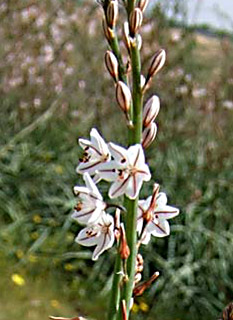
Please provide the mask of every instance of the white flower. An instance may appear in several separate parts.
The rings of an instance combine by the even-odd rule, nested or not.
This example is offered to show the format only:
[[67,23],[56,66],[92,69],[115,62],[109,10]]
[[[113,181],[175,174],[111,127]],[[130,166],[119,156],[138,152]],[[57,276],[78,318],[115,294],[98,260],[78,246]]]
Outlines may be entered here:
[[80,197],[81,201],[76,205],[75,210],[72,215],[72,219],[73,218],[76,220],[81,224],[88,224],[92,223],[96,221],[104,214],[104,210],[106,207],[106,205],[98,189],[88,173],[84,173],[83,177],[86,185],[86,187],[79,186],[75,186],[74,189],[74,193]]
[[114,159],[108,163],[106,163],[100,167],[96,174],[102,179],[113,182],[109,190],[109,198],[115,198],[124,194],[131,199],[135,199],[138,195],[142,185],[143,181],[149,181],[151,177],[148,165],[145,162],[145,158],[143,150],[141,145],[139,144],[134,145],[126,149],[112,143],[109,143],[109,148]]
[[156,183],[155,185],[153,195],[149,197],[145,200],[140,200],[138,204],[137,230],[141,236],[141,243],[146,244],[149,242],[151,235],[158,237],[164,237],[170,235],[170,228],[169,224],[167,220],[173,218],[179,214],[179,209],[167,205],[167,198],[166,194],[162,192],[158,193],[159,187]]
[[76,169],[77,173],[84,174],[82,173],[87,172],[91,175],[94,175],[96,170],[100,167],[98,166],[108,161],[110,161],[111,157],[109,150],[107,145],[103,139],[95,128],[93,128],[90,133],[91,140],[90,141],[85,139],[80,138],[79,141],[80,146],[84,149],[84,154],[82,159],[80,160],[81,162],[77,167]]
[[108,249],[113,246],[114,240],[114,221],[112,216],[108,214],[104,214],[97,223],[89,226],[81,230],[75,240],[78,243],[85,246],[92,246],[96,245],[96,247],[94,251],[92,256],[92,260],[97,260],[100,254],[104,251]]

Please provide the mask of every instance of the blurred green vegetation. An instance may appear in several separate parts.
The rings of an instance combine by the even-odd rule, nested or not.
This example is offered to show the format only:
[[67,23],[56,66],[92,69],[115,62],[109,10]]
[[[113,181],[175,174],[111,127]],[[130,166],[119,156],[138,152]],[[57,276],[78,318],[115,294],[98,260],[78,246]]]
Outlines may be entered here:
[[[1,281],[0,319],[46,319],[47,315],[73,316],[80,313],[101,320],[106,309],[106,301],[111,283],[110,277],[114,261],[114,249],[102,255],[96,264],[90,260],[90,251],[73,243],[80,227],[69,218],[75,202],[71,187],[83,181],[74,171],[81,151],[77,144],[77,137],[87,136],[94,125],[102,133],[106,140],[126,144],[124,119],[115,102],[114,86],[104,67],[103,56],[107,46],[102,34],[100,9],[91,1],[18,1],[3,1],[0,6],[1,33],[0,66],[1,81],[0,88],[1,99],[0,118],[1,135],[0,158],[0,259]],[[143,297],[136,300],[133,310],[134,319],[190,320],[211,319],[217,318],[224,306],[233,299],[233,240],[232,236],[233,180],[232,162],[233,140],[233,46],[229,37],[208,38],[187,28],[171,28],[159,4],[146,17],[142,28],[143,42],[142,53],[144,74],[155,50],[160,47],[166,48],[168,55],[167,65],[155,80],[145,98],[157,93],[161,100],[161,110],[157,120],[159,129],[156,140],[146,153],[154,180],[161,184],[161,189],[167,192],[170,204],[178,206],[181,210],[180,216],[172,221],[171,234],[167,239],[156,239],[142,251],[145,260],[144,279],[148,278],[154,271],[159,270],[161,275],[158,281]],[[147,196],[151,191],[153,181],[144,185],[141,197]]]

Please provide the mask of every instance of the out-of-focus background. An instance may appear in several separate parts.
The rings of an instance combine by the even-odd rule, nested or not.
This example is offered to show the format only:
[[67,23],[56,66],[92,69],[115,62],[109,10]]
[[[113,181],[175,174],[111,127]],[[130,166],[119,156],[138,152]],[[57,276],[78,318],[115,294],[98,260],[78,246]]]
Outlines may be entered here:
[[[72,185],[84,183],[74,171],[81,153],[76,140],[81,136],[88,138],[90,128],[97,127],[107,141],[126,144],[124,119],[115,102],[114,85],[104,66],[103,58],[107,45],[102,33],[100,8],[94,1],[48,0],[2,0],[0,4],[0,35],[1,41],[0,56],[1,94],[0,123],[1,128],[0,157],[0,320],[18,319],[31,320],[47,319],[48,315],[71,317],[80,314],[93,319],[103,319],[114,260],[114,249],[102,255],[95,264],[90,259],[91,251],[74,243],[74,238],[80,227],[69,218],[76,201],[72,192]],[[161,239],[156,239],[142,250],[145,261],[143,276],[146,280],[154,271],[159,270],[161,274],[158,281],[140,298],[136,299],[133,308],[134,319],[177,320],[199,320],[217,319],[225,305],[233,299],[233,223],[233,176],[232,163],[233,141],[233,60],[232,30],[233,20],[228,6],[231,1],[183,1],[173,0],[151,1],[141,32],[143,39],[142,55],[144,74],[154,53],[159,47],[166,48],[168,57],[166,65],[154,82],[145,99],[157,93],[161,100],[161,110],[157,119],[158,133],[156,140],[146,153],[154,179],[168,195],[170,204],[179,206],[181,215],[171,221],[171,236]],[[150,194],[153,180],[143,186],[142,197]]]

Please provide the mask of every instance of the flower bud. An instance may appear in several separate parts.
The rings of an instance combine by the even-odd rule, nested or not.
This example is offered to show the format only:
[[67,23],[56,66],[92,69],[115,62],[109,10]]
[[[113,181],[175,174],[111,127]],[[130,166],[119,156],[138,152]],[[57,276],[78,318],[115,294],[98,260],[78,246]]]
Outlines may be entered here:
[[154,140],[156,136],[157,130],[157,126],[153,121],[151,124],[146,127],[143,131],[142,136],[142,145],[145,150]]
[[121,308],[122,316],[122,320],[127,320],[127,312],[126,301],[125,300],[121,300]]
[[141,12],[140,8],[136,8],[131,12],[129,20],[130,26],[130,32],[133,38],[138,31],[138,30],[141,26],[143,18],[142,11]]
[[143,13],[146,8],[149,2],[149,0],[139,0],[138,3],[138,9],[139,7],[141,11],[142,11]]
[[125,46],[129,53],[130,47],[129,32],[129,26],[128,22],[125,22],[123,25],[123,41],[125,45]]
[[114,54],[110,51],[107,51],[105,55],[105,63],[108,70],[110,74],[113,78],[116,82],[118,78],[118,63],[117,59]]
[[141,281],[142,277],[141,273],[138,272],[138,274],[137,272],[134,278],[134,282],[135,284]]
[[119,252],[121,257],[121,259],[126,259],[128,258],[130,254],[130,250],[128,246],[125,233],[124,225],[125,224],[121,223],[120,228],[121,235],[120,242]]
[[158,114],[160,107],[160,103],[159,98],[155,95],[154,95],[149,99],[144,107],[143,112],[143,123],[144,127],[146,127],[150,125],[154,120]]
[[113,0],[111,1],[110,1],[109,5],[108,5],[106,14],[107,22],[108,26],[112,29],[114,28],[117,20],[118,14],[118,1],[114,0]]
[[153,282],[154,281],[158,278],[159,274],[159,272],[155,272],[150,279],[146,281],[141,284],[138,285],[134,288],[133,293],[134,296],[138,296],[142,295],[145,290],[150,287]]
[[103,19],[102,25],[104,33],[105,36],[108,42],[109,42],[114,38],[114,34],[113,30],[109,27],[108,26],[106,20],[107,19]]
[[115,228],[114,232],[116,240],[118,241],[120,238],[120,210],[121,209],[117,208],[115,213],[114,222]]
[[144,75],[141,75],[140,78],[140,82],[141,88],[143,88],[145,84],[146,79],[145,79]]
[[116,98],[119,105],[123,112],[127,113],[129,111],[131,102],[132,99],[130,90],[127,85],[123,82],[122,81],[118,81],[116,87]]
[[163,66],[165,62],[166,58],[166,54],[165,50],[161,49],[157,51],[152,59],[151,65],[150,65],[147,77],[147,81],[149,79],[159,72],[159,71]]

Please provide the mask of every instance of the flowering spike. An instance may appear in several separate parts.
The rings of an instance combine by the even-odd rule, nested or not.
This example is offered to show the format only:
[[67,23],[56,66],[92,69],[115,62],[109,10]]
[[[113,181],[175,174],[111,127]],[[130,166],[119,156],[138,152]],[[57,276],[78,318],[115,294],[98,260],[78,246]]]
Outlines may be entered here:
[[110,74],[116,82],[118,79],[118,63],[117,59],[113,53],[112,52],[108,50],[105,55],[105,63],[108,70]]
[[143,114],[143,126],[146,127],[150,125],[155,119],[158,114],[160,107],[160,103],[159,98],[155,95],[153,95],[147,102],[145,106],[144,105]]
[[149,0],[139,0],[138,3],[138,8],[140,8],[143,13],[146,8],[149,2]]
[[152,142],[153,142],[156,136],[157,130],[157,125],[153,122],[152,122],[143,130],[142,137],[142,145],[144,149],[148,148]]
[[134,296],[138,296],[142,295],[145,290],[150,287],[153,282],[158,278],[159,274],[159,272],[155,272],[151,277],[150,279],[144,282],[143,283],[136,286],[133,291]]
[[122,81],[118,81],[117,83],[116,90],[116,98],[119,105],[121,109],[124,113],[128,113],[129,112],[132,99],[130,90],[127,85],[123,82]]
[[141,26],[143,18],[142,11],[141,12],[140,8],[136,8],[131,12],[129,20],[130,26],[130,33],[133,38],[138,31]]
[[107,8],[106,19],[107,17],[107,22],[108,26],[112,29],[114,28],[118,17],[118,1],[114,0],[111,0]]

